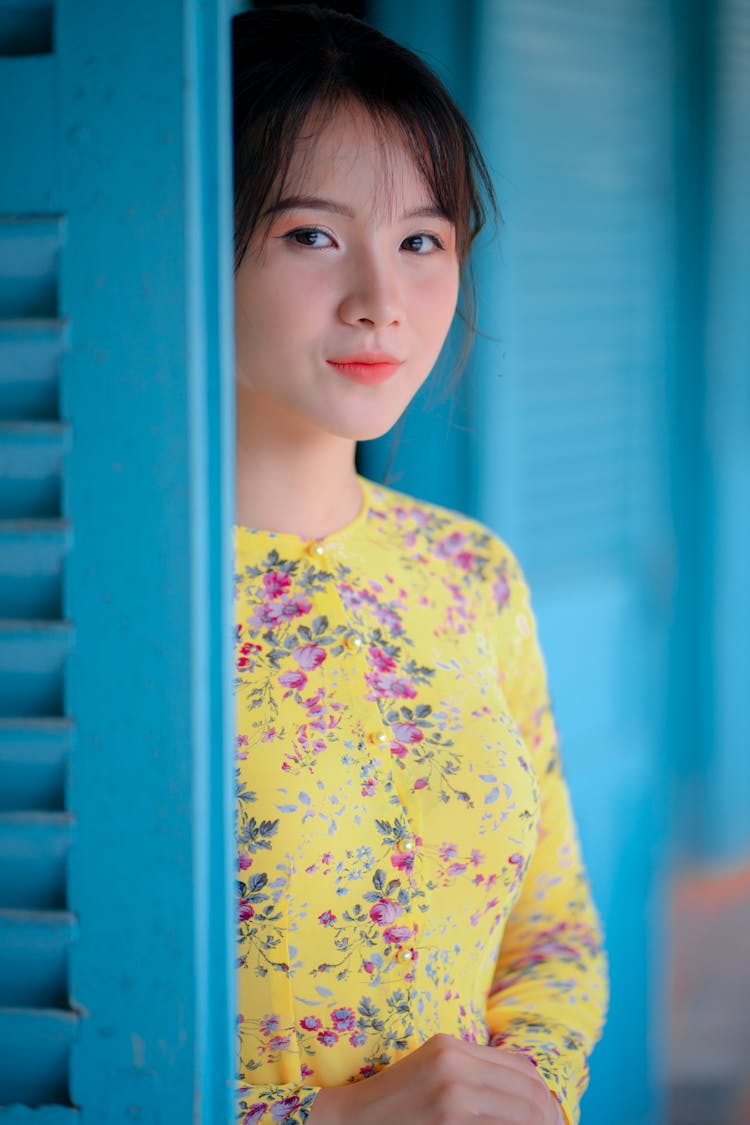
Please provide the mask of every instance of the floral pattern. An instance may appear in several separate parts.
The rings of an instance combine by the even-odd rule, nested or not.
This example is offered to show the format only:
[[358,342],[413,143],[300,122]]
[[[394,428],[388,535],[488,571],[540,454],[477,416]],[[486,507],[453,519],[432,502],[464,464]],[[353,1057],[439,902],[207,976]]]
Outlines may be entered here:
[[577,1122],[590,1052],[601,1031],[608,987],[599,920],[590,895],[567,793],[526,584],[512,553],[477,522],[362,480],[365,504],[354,523],[322,541],[306,542],[294,536],[236,528],[237,865],[238,891],[237,936],[239,997],[237,1122],[305,1122],[320,1087],[368,1078],[439,1032],[527,1053],[557,1097],[570,1123]]

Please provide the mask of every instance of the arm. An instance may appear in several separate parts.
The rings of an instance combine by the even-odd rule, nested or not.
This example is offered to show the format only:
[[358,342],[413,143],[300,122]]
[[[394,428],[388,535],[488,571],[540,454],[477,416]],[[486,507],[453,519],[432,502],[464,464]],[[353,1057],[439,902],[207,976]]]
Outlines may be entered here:
[[524,876],[521,892],[507,923],[485,1012],[492,1045],[523,1052],[535,1066],[563,1108],[568,1125],[579,1121],[579,1102],[588,1081],[588,1055],[601,1034],[609,989],[600,922],[592,900],[582,860],[567,787],[562,774],[557,737],[548,696],[545,670],[525,582],[514,560],[509,568],[502,566],[502,581],[495,587],[503,592],[503,603],[497,615],[497,640],[503,691],[530,758],[536,768],[541,790],[541,822],[536,849]]

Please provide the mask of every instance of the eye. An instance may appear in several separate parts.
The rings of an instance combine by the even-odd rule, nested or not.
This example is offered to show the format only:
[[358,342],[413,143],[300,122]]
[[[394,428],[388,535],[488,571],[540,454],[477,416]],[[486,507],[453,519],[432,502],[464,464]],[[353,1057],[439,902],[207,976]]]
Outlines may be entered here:
[[296,245],[313,249],[323,249],[335,245],[334,241],[331,235],[321,228],[311,227],[295,228],[282,236],[286,240]]
[[402,242],[401,247],[412,253],[423,256],[434,252],[437,250],[444,250],[445,246],[438,236],[426,233],[419,233],[408,237]]

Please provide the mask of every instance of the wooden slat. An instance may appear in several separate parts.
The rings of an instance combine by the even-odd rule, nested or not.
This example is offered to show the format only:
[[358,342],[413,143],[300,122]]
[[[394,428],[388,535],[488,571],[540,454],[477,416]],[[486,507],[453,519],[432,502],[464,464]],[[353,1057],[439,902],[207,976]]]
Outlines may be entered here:
[[0,717],[53,717],[63,713],[64,661],[72,647],[74,637],[72,624],[64,621],[24,621],[2,620],[0,624]]
[[47,0],[25,0],[22,4],[17,2],[0,4],[0,57],[17,57],[42,55],[51,52],[53,47],[53,5]]
[[61,482],[64,456],[71,444],[70,425],[60,422],[27,422],[5,421],[0,424],[0,514],[4,518],[54,518],[60,516],[61,502]]
[[68,344],[68,321],[58,318],[0,320],[0,421],[24,420],[31,421],[53,421],[59,418],[59,374],[61,357]]
[[0,814],[0,908],[18,910],[61,910],[66,908],[66,881],[67,859],[72,837],[74,818],[66,813],[8,812]]
[[1,1008],[0,1013],[0,1058],[3,1062],[0,1072],[0,1102],[7,1105],[17,1102],[29,1107],[69,1103],[68,1078],[70,1048],[75,1038],[79,1019],[74,1013],[55,1010],[39,1010],[19,1008]]
[[63,563],[72,543],[72,530],[69,520],[0,520],[0,618],[59,619],[62,615],[62,589]]
[[69,949],[76,932],[76,923],[73,915],[63,911],[48,912],[38,911],[0,910],[0,1007],[47,1008],[65,1008],[68,1004],[68,987],[67,982]]
[[65,226],[63,218],[54,216],[12,216],[0,216],[0,319],[43,317],[56,317],[58,309],[58,262]]
[[23,811],[64,811],[68,759],[73,743],[74,723],[68,718],[50,719],[0,719],[0,812]]
[[5,1125],[75,1125],[82,1119],[79,1110],[71,1106],[48,1105],[31,1108],[18,1104],[11,1106],[0,1106],[0,1124]]

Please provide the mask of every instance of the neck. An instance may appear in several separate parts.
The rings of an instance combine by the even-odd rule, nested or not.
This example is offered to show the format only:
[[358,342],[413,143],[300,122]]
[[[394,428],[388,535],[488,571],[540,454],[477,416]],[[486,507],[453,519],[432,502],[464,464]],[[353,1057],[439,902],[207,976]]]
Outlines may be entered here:
[[236,522],[247,527],[296,535],[304,539],[321,538],[342,528],[353,520],[361,509],[362,497],[354,462],[355,443],[351,440],[317,432],[313,433],[290,418],[269,418],[266,402],[262,409],[252,394],[244,390],[237,392]]

